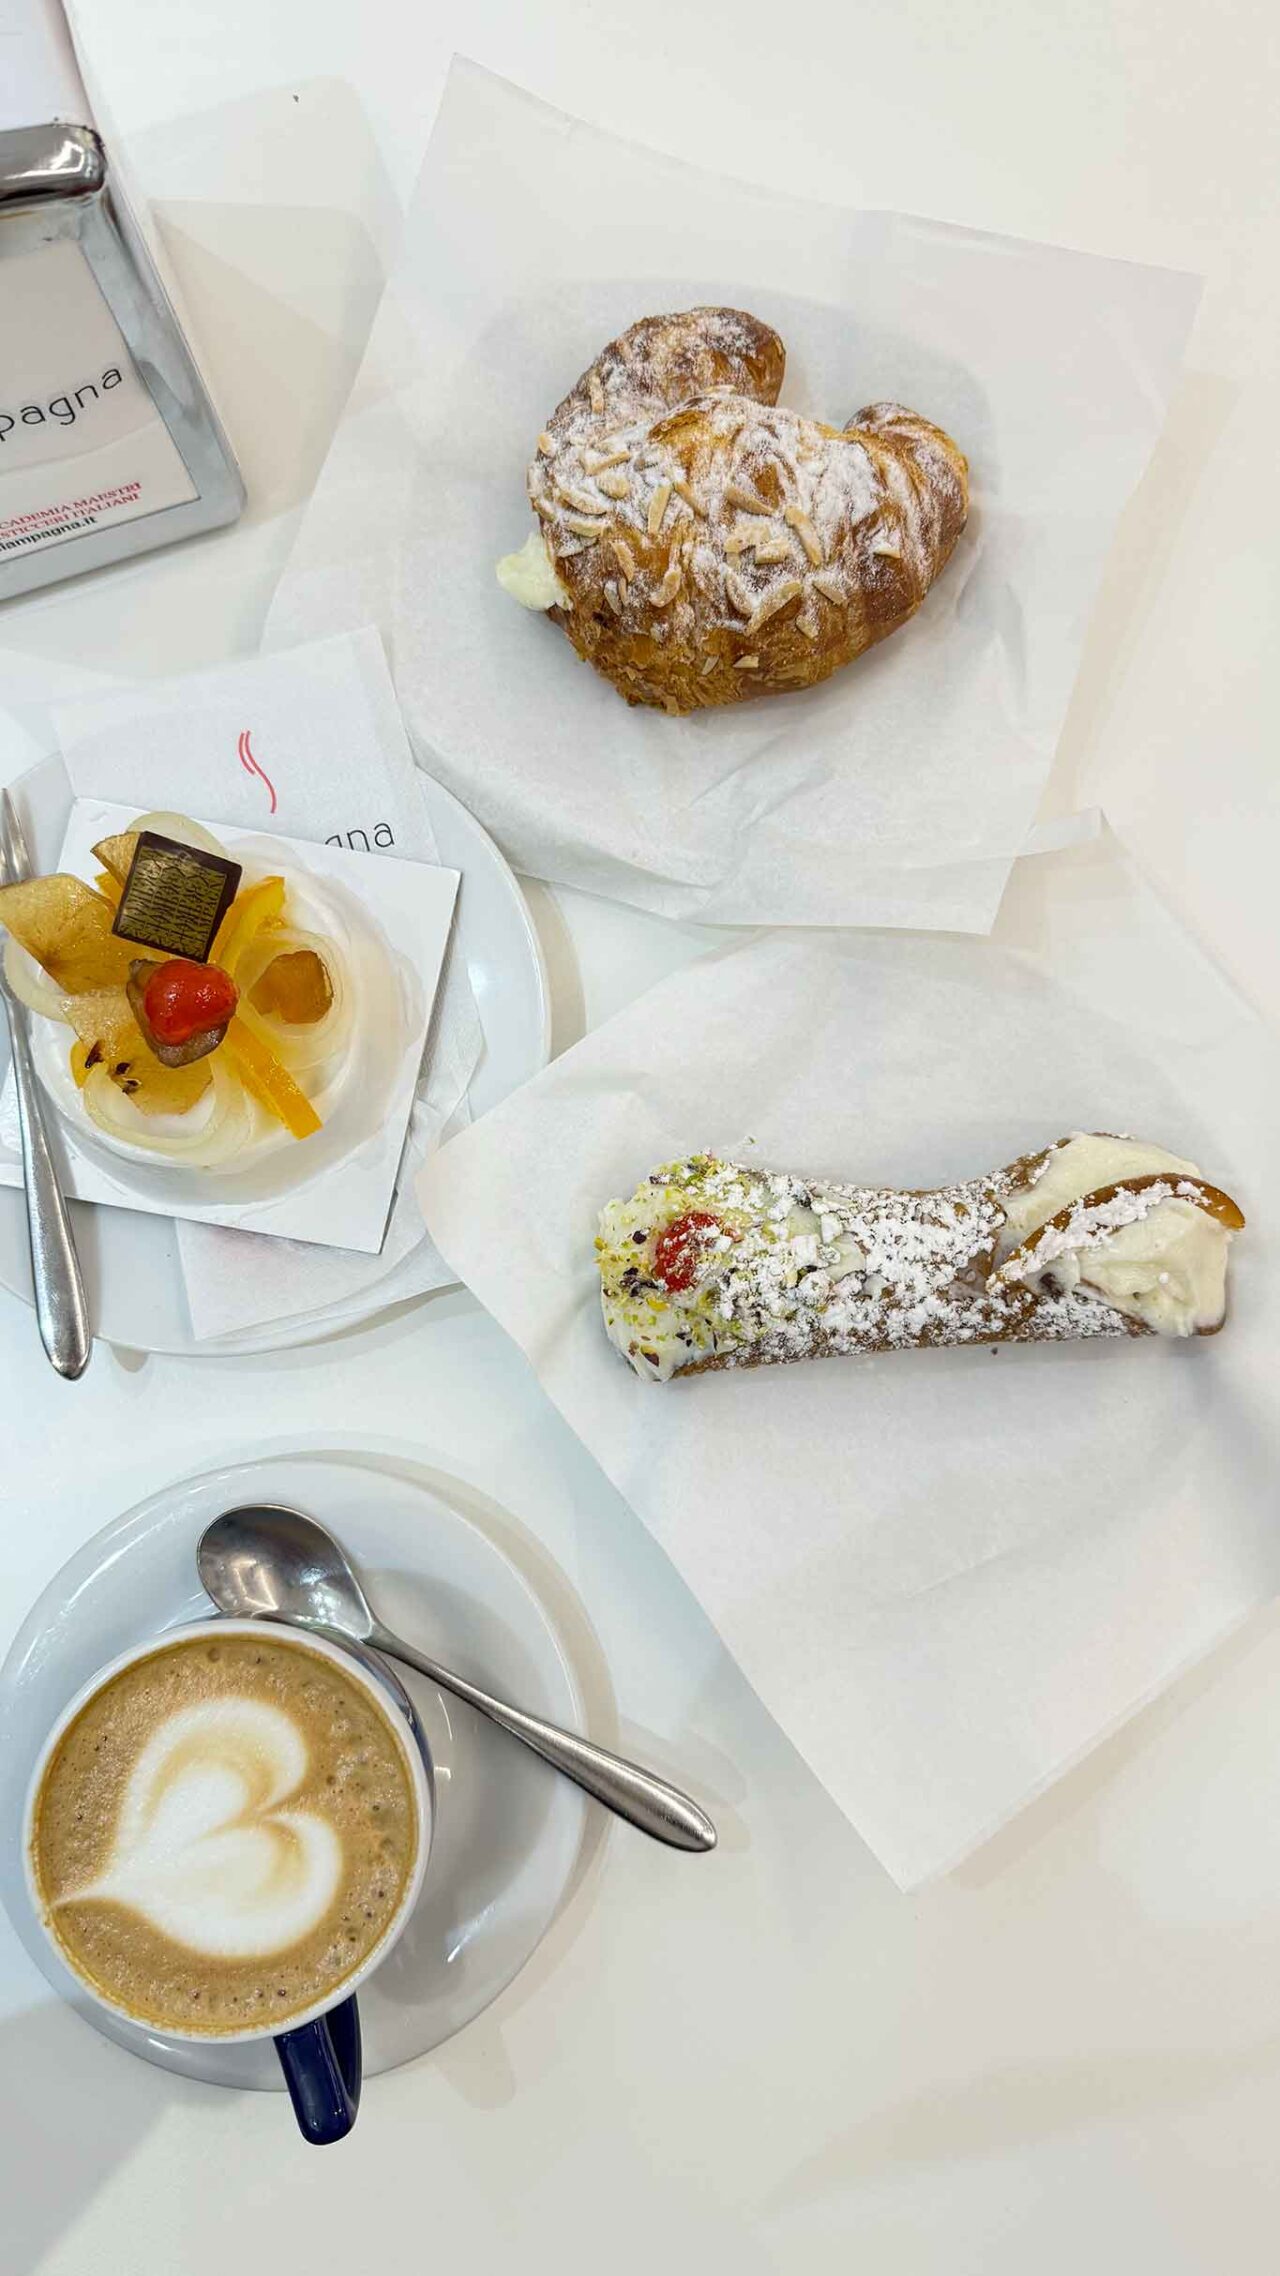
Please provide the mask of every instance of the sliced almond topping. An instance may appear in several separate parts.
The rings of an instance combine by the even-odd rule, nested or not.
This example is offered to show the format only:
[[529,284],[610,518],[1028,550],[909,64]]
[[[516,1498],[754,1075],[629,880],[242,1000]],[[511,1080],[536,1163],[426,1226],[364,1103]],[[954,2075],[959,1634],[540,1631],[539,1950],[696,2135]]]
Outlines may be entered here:
[[599,515],[602,510],[596,497],[590,492],[575,486],[558,478],[554,485],[557,496],[568,506],[578,513],[590,515]]
[[708,656],[699,667],[699,677],[705,678],[715,669],[717,660],[714,656]]
[[758,655],[751,654],[738,659],[735,663],[733,668],[738,671],[754,671],[759,669],[760,661]]
[[726,486],[724,495],[727,503],[747,512],[768,517],[772,510],[759,496],[736,481],[730,481]]
[[754,556],[758,565],[767,565],[787,560],[792,557],[791,540],[781,531],[770,529],[754,542]]
[[814,572],[810,580],[812,587],[834,604],[843,605],[845,593],[841,580],[834,572],[826,571]]
[[797,532],[810,564],[815,567],[820,567],[825,559],[825,553],[816,528],[809,516],[796,506],[790,505],[785,510],[785,521]]
[[548,431],[545,430],[539,434],[537,445],[538,451],[544,455],[550,455],[555,449],[554,439]]
[[589,541],[594,541],[604,534],[608,524],[604,521],[591,519],[581,515],[570,514],[565,516],[565,527],[576,535],[580,536]]
[[589,378],[589,399],[592,412],[597,416],[603,416],[605,407],[604,388],[598,375],[594,371]]
[[797,628],[804,637],[812,641],[817,639],[819,635],[819,626],[816,618],[807,607],[799,614],[795,620]]
[[622,601],[616,581],[607,579],[604,586],[604,591],[606,602],[615,615],[620,615],[622,611]]
[[620,463],[630,455],[625,446],[604,451],[583,450],[583,465],[586,472],[594,477]]
[[557,510],[550,501],[541,496],[533,496],[532,501],[535,510],[544,518],[554,518]]
[[738,614],[748,618],[754,614],[756,603],[755,597],[735,572],[726,568],[724,580],[726,595],[731,605]]
[[672,493],[673,485],[670,480],[663,480],[656,486],[649,503],[647,521],[647,528],[649,536],[656,536],[660,531]]
[[700,504],[689,483],[683,479],[677,479],[672,483],[676,494],[696,515],[705,516],[705,508]]
[[605,472],[598,477],[598,487],[605,495],[617,500],[624,500],[629,496],[630,485],[628,477],[620,472]]
[[748,634],[754,633],[766,622],[780,610],[803,593],[803,585],[799,578],[782,579],[770,589],[759,602],[747,626]]
[[652,605],[656,608],[665,608],[675,597],[683,582],[683,572],[678,562],[672,562],[668,567],[661,584],[652,596]]
[[636,575],[636,565],[635,558],[627,542],[620,538],[613,538],[610,543],[624,580],[629,581]]

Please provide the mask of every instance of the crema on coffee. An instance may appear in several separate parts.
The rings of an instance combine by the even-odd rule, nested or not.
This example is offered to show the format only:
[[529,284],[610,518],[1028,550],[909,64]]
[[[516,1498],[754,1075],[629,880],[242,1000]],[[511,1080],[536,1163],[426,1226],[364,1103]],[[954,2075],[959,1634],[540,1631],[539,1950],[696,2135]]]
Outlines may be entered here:
[[159,2028],[213,2035],[284,2023],[340,1989],[374,1950],[398,1911],[422,1839],[414,1788],[389,1720],[343,1668],[301,1643],[266,1636],[204,1635],[161,1646],[107,1681],[61,1736],[41,1781],[32,1820],[32,1870],[48,1924],[71,1969],[120,2009]]

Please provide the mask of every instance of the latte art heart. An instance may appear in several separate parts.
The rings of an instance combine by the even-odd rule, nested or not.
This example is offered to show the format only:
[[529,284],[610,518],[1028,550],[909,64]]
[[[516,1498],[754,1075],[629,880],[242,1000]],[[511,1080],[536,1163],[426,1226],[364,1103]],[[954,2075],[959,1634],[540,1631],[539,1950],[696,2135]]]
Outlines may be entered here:
[[375,1694],[332,1654],[292,1635],[211,1622],[175,1636],[108,1673],[54,1734],[32,1807],[28,1859],[44,1923],[73,1975],[122,2014],[160,2030],[200,2038],[274,2031],[330,2003],[369,1965],[400,1918],[428,1825],[406,1740]]
[[220,1961],[264,1957],[285,1951],[315,1930],[335,1902],[343,1875],[343,1849],[334,1828],[312,1810],[282,1808],[308,1775],[309,1754],[303,1734],[287,1713],[269,1702],[232,1696],[200,1702],[170,1714],[136,1757],[124,1788],[106,1871],[91,1884],[68,1893],[62,1903],[104,1899],[129,1907],[174,1942]]

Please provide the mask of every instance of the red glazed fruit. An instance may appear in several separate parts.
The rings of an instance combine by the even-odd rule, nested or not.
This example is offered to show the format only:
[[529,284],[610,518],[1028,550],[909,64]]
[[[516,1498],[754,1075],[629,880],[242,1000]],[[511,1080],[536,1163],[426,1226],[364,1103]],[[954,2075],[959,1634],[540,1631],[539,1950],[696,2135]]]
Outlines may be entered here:
[[181,1045],[206,1032],[225,1026],[236,1010],[239,992],[229,975],[218,966],[200,964],[186,959],[171,959],[157,966],[146,983],[142,1001],[146,1019],[157,1040],[166,1045]]
[[698,1276],[712,1236],[723,1230],[719,1220],[706,1212],[694,1210],[684,1214],[667,1225],[658,1237],[655,1245],[653,1269],[656,1277],[673,1293],[680,1293],[691,1287]]

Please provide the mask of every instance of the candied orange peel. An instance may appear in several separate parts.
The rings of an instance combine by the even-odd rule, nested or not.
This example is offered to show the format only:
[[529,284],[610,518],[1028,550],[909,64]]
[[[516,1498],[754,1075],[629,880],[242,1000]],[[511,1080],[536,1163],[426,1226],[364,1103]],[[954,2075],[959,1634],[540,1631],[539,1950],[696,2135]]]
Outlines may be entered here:
[[231,1020],[223,1046],[246,1087],[262,1106],[284,1125],[293,1137],[300,1140],[315,1134],[323,1125],[309,1099],[242,1010]]

